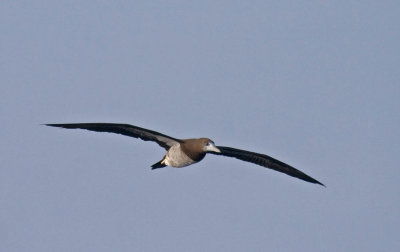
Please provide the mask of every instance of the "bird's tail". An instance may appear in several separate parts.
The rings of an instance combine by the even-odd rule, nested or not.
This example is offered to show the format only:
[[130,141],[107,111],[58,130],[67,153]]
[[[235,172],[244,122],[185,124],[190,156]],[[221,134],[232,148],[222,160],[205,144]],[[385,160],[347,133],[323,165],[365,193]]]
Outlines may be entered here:
[[153,171],[153,169],[156,169],[166,167],[167,165],[166,166],[164,162],[165,156],[163,159],[156,163],[151,166]]

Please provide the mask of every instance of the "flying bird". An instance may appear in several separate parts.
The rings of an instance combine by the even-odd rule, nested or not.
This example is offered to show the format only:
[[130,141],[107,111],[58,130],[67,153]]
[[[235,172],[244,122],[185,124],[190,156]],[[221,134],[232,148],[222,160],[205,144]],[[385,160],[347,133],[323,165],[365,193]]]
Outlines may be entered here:
[[92,131],[115,133],[141,139],[145,141],[151,141],[155,142],[167,151],[162,160],[152,165],[152,169],[162,168],[167,166],[176,167],[184,167],[201,161],[207,153],[236,158],[243,161],[249,162],[278,171],[305,181],[325,186],[325,185],[313,178],[289,165],[267,155],[248,151],[224,146],[216,146],[212,140],[208,138],[177,139],[155,131],[127,124],[109,123],[71,123],[69,124],[44,124],[48,126],[65,128],[70,129],[84,129]]

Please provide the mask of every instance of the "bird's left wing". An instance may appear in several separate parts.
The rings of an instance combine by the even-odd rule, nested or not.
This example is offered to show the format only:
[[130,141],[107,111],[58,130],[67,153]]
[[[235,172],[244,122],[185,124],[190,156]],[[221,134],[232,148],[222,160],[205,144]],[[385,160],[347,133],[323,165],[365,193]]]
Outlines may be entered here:
[[281,172],[286,174],[303,180],[309,182],[319,184],[325,186],[320,182],[304,173],[286,164],[267,155],[248,151],[233,148],[229,147],[219,146],[215,146],[222,152],[218,153],[214,152],[208,152],[212,154],[220,155],[237,158],[238,159],[249,162],[265,167]]
[[107,132],[120,134],[136,138],[139,138],[145,141],[153,141],[155,142],[167,150],[173,145],[181,142],[181,140],[162,134],[158,132],[127,124],[107,123],[72,123],[68,124],[45,124],[45,125],[54,127],[58,127],[70,129],[84,129],[92,131],[103,132]]

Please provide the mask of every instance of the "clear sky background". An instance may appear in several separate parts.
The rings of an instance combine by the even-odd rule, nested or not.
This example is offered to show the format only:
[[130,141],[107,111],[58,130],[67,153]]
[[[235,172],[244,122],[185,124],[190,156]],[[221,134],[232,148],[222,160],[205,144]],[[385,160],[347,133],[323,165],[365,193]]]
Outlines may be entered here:
[[[3,1],[0,6],[1,49],[0,88],[0,251],[400,251],[400,113],[400,78],[399,1],[54,1]],[[71,122],[123,122],[155,130],[179,138],[208,136],[218,144],[264,153],[290,164],[326,184],[327,188],[305,182],[271,170],[230,158],[208,155],[202,162],[183,169],[167,168],[152,171],[149,166],[163,158],[164,150],[156,144],[114,134],[51,128],[40,124]]]

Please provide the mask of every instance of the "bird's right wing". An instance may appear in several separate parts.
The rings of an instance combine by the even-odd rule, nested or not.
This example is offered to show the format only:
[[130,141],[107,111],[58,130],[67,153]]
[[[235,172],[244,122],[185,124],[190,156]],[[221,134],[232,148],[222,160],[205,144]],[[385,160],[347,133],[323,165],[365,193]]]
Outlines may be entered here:
[[271,157],[267,155],[228,147],[220,146],[216,147],[221,151],[220,153],[214,152],[210,152],[211,154],[220,155],[237,158],[238,159],[249,162],[268,168],[272,169],[276,171],[281,172],[308,182],[319,184],[323,186],[326,186],[315,179],[300,171],[289,165]]
[[139,138],[145,141],[153,141],[155,142],[167,150],[173,145],[181,142],[181,140],[173,138],[155,131],[150,130],[127,124],[107,123],[71,123],[69,124],[45,124],[45,125],[54,127],[58,127],[70,129],[84,129],[92,131],[103,132],[107,132],[120,134],[136,138]]

